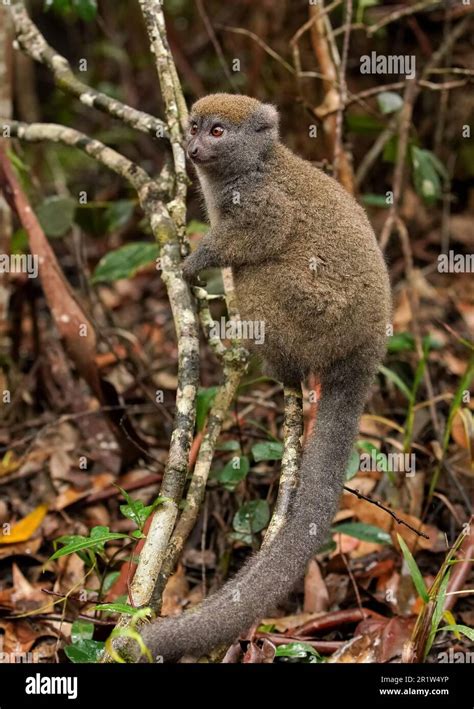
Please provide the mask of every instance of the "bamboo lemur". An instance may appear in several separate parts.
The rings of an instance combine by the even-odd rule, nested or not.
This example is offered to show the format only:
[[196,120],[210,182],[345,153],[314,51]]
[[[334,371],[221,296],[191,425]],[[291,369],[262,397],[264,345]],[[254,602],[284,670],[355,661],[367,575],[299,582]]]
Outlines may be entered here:
[[299,483],[286,523],[268,546],[252,556],[236,576],[197,607],[177,617],[156,620],[142,629],[143,637],[154,656],[161,656],[164,661],[177,659],[184,654],[202,654],[223,643],[229,643],[285,598],[304,572],[307,562],[327,538],[342,490],[346,467],[368,390],[385,351],[387,325],[391,315],[389,282],[385,264],[364,209],[333,179],[299,157],[279,142],[277,109],[249,97],[217,93],[198,100],[191,110],[187,154],[196,167],[212,228],[184,263],[183,274],[191,282],[203,268],[231,266],[242,320],[265,322],[265,343],[252,348],[260,354],[269,372],[287,386],[298,385],[310,373],[320,378],[322,393],[315,427],[303,451]]

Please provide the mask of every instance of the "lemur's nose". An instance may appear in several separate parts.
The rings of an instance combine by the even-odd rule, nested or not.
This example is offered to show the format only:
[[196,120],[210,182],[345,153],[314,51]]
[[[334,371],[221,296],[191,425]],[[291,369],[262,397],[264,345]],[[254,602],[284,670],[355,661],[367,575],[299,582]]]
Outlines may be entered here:
[[193,158],[195,158],[198,154],[199,149],[197,148],[199,147],[195,146],[190,150],[190,156]]

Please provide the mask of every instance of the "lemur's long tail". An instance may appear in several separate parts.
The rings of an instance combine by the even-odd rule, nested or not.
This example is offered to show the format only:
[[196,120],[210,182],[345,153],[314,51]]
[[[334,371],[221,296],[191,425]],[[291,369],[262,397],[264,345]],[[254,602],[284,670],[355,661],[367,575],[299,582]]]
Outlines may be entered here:
[[220,644],[232,642],[257,620],[267,614],[289,594],[297,580],[303,575],[307,562],[327,539],[333,517],[336,512],[345,477],[345,472],[365,399],[374,373],[374,366],[361,359],[357,362],[353,359],[335,364],[321,379],[322,395],[315,428],[305,447],[302,459],[299,485],[293,500],[288,520],[269,545],[253,556],[236,575],[217,592],[206,599],[197,608],[184,612],[181,616],[155,620],[141,629],[143,639],[155,658],[160,655],[164,661],[174,660],[185,654],[202,655]]

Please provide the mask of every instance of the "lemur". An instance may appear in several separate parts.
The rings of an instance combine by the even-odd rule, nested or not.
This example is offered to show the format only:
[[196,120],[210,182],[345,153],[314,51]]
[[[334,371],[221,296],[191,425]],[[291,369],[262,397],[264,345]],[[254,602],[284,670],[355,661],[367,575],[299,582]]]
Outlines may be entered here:
[[342,491],[346,469],[366,397],[386,348],[387,325],[391,316],[391,295],[386,265],[365,212],[337,181],[296,155],[280,142],[276,107],[246,96],[214,93],[197,101],[191,109],[186,151],[196,169],[210,220],[210,230],[183,263],[183,276],[191,282],[203,268],[231,267],[242,320],[265,322],[264,344],[248,344],[261,356],[268,372],[287,387],[299,386],[309,374],[319,377],[322,393],[315,427],[304,446],[298,482],[286,522],[267,547],[254,554],[231,580],[196,607],[176,617],[158,619],[143,627],[142,636],[153,655],[170,662],[185,654],[202,655],[218,645],[231,642],[285,598],[303,574],[307,563],[327,539]]

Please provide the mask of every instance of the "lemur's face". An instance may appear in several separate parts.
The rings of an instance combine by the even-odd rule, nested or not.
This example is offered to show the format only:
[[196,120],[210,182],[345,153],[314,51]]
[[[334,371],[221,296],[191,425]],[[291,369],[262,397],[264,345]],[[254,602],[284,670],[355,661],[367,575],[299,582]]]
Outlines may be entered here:
[[[216,174],[228,175],[245,172],[252,169],[261,155],[278,137],[278,116],[275,107],[257,102],[243,116],[229,110],[228,99],[220,101],[222,106],[220,111],[193,110],[190,118],[186,145],[187,155],[197,168]],[[198,107],[201,102],[197,102]]]
[[225,156],[234,151],[240,141],[238,140],[239,127],[232,123],[214,115],[201,116],[193,114],[190,119],[186,146],[188,158],[196,165],[205,167],[217,162]]

